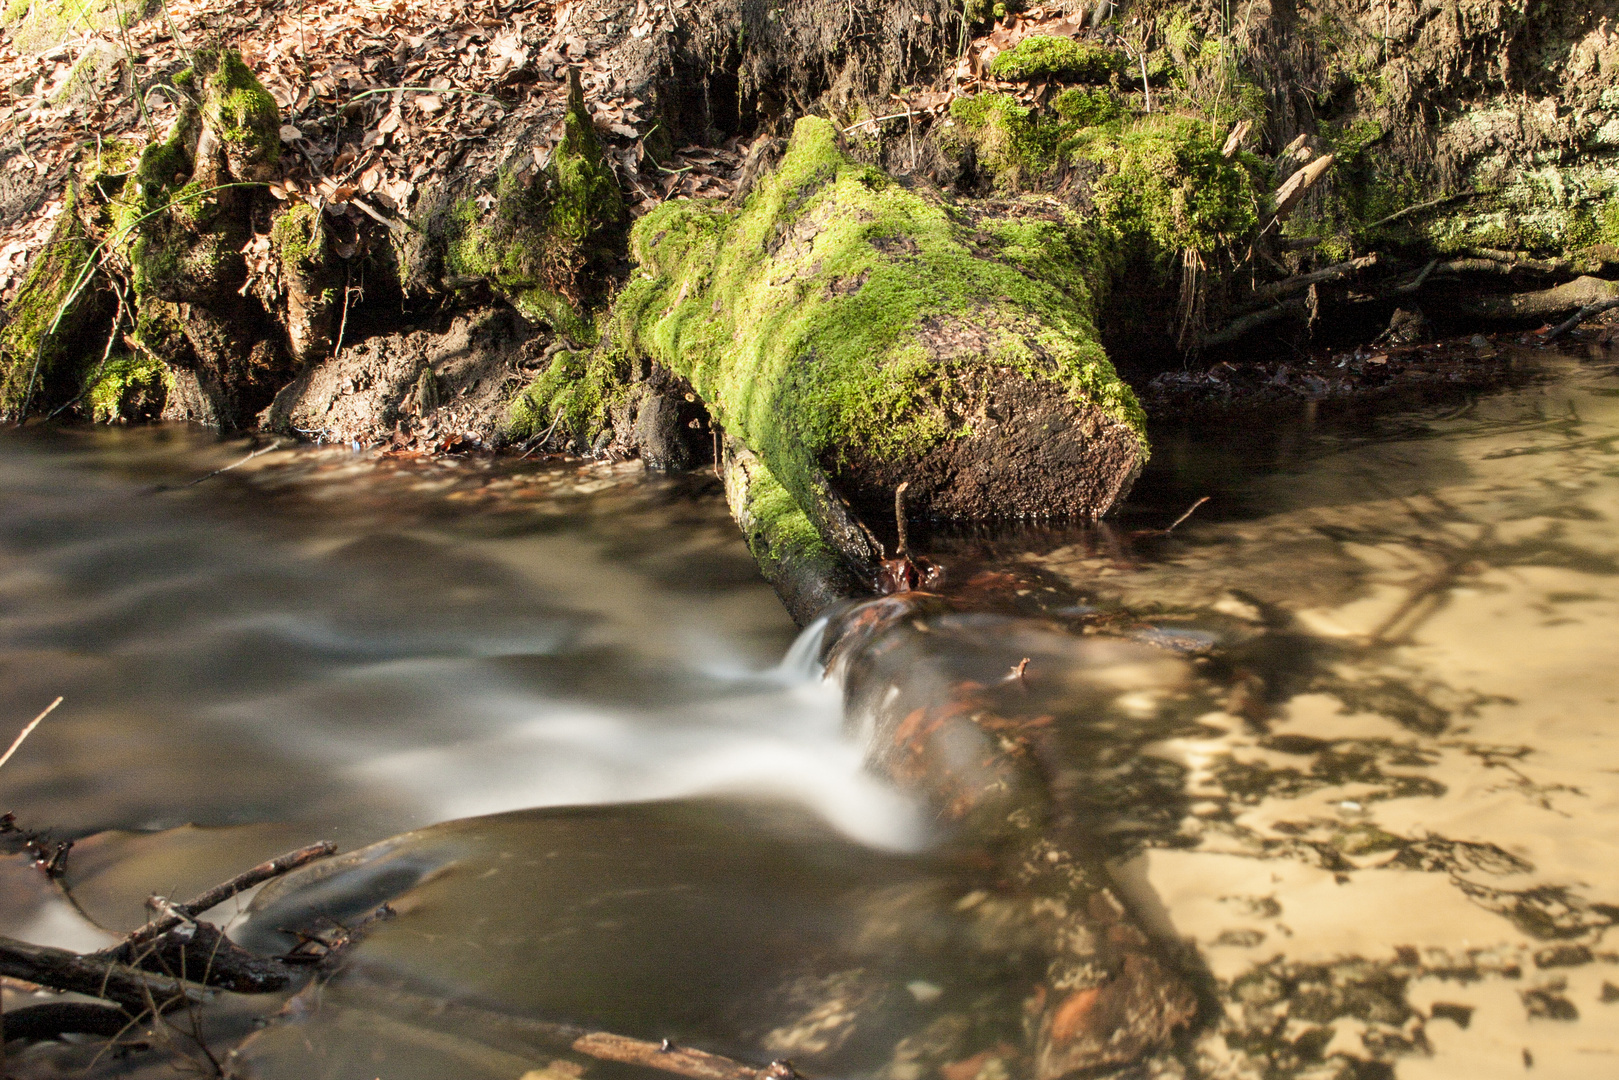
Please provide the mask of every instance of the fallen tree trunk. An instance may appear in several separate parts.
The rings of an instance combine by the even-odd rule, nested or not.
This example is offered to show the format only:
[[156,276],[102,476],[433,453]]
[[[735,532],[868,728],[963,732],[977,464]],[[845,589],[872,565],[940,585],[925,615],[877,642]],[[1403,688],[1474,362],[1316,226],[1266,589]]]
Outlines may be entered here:
[[1570,282],[1545,290],[1479,298],[1466,305],[1468,313],[1480,318],[1502,320],[1545,318],[1565,315],[1596,303],[1619,297],[1619,283],[1588,276],[1582,276]]
[[689,381],[722,428],[756,454],[824,539],[853,564],[869,568],[878,551],[870,538],[842,521],[841,502],[879,515],[906,481],[914,511],[942,518],[1100,517],[1128,491],[1147,455],[1143,415],[1103,352],[1094,325],[1095,262],[1079,233],[1051,220],[982,218],[966,228],[937,198],[845,157],[830,122],[801,119],[780,168],[760,181],[741,212],[702,202],[668,203],[636,224],[632,250],[642,269],[617,304],[612,347],[654,361]]

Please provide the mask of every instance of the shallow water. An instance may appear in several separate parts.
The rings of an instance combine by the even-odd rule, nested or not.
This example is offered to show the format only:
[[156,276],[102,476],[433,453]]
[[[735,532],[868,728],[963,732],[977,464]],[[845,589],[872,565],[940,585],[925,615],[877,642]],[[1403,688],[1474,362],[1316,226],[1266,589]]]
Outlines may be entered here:
[[[244,1050],[243,1067],[263,1076],[576,1075],[579,1063],[541,1053],[502,1017],[564,1019],[696,1043],[757,1062],[787,1053],[827,1074],[981,1080],[1023,1075],[1021,1014],[1049,944],[1008,932],[987,842],[952,831],[938,807],[863,768],[871,719],[817,678],[809,647],[783,663],[794,632],[742,547],[711,478],[647,478],[637,466],[387,462],[330,450],[275,451],[195,486],[187,481],[242,459],[249,447],[174,430],[0,436],[0,713],[23,722],[59,692],[68,698],[0,777],[20,819],[83,838],[66,864],[76,913],[17,865],[4,867],[8,932],[77,947],[139,921],[146,894],[185,895],[277,851],[326,837],[349,849],[405,835],[266,892],[237,936],[269,946],[280,928],[395,906],[304,1020],[272,1027]],[[922,610],[876,644],[864,678],[903,702],[938,700],[965,685],[998,716],[1038,728],[1065,842],[1108,865],[1133,917],[1202,976],[1204,1010],[1192,1039],[1145,1066],[1161,1076],[1593,1076],[1619,1069],[1619,954],[1603,939],[1619,914],[1619,673],[1619,381],[1618,356],[1515,356],[1544,375],[1521,389],[1369,422],[1290,421],[1157,436],[1157,455],[1127,514],[1105,527],[929,540],[949,575],[950,609]],[[44,1076],[73,1062],[39,1047],[26,1060]],[[1203,495],[1211,499],[1169,536],[1153,535]]]

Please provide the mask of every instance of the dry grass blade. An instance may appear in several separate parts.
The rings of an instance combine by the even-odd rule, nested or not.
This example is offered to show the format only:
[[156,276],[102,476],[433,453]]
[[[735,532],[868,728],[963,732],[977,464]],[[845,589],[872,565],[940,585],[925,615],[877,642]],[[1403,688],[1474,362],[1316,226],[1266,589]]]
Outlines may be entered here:
[[63,702],[63,697],[59,696],[24,728],[3,755],[0,755],[0,767],[4,766],[15,753],[26,739],[43,720]]

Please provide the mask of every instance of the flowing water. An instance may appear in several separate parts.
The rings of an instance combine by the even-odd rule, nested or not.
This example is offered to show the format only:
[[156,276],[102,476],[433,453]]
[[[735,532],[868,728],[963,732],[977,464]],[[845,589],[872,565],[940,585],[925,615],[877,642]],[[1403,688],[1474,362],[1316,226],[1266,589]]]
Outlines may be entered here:
[[[275,450],[195,485],[250,449],[174,428],[0,435],[0,713],[20,725],[59,693],[66,699],[0,774],[4,803],[25,825],[77,840],[55,885],[17,856],[0,863],[0,932],[85,949],[144,920],[147,895],[187,896],[270,855],[322,838],[351,853],[271,886],[235,918],[237,940],[267,950],[392,904],[335,977],[245,1044],[232,1068],[261,1077],[609,1077],[636,1071],[539,1049],[525,1023],[558,1019],[763,1061],[789,1056],[807,1073],[901,1080],[1002,1080],[1029,1075],[1034,1002],[1055,979],[1048,903],[1017,906],[1003,870],[1007,839],[955,824],[931,779],[863,764],[885,737],[879,713],[968,697],[1007,731],[1035,732],[1065,845],[1108,869],[1113,893],[1199,995],[1192,1032],[1133,1076],[1574,1077],[1619,1075],[1619,950],[1604,938],[1619,915],[1619,533],[1619,355],[1509,355],[1528,379],[1517,390],[1350,423],[1299,417],[1157,436],[1156,456],[1127,513],[1104,527],[931,537],[949,602],[918,605],[841,661],[851,705],[756,574],[711,477],[650,478],[636,465],[394,461],[328,448]],[[94,1061],[99,1075],[170,1075],[175,1054],[203,1055],[179,1034],[167,1046]],[[67,1075],[96,1057],[85,1045],[32,1047],[8,1063],[16,1075]],[[207,1038],[232,1046],[279,1003],[222,1002]],[[1201,496],[1211,500],[1167,536],[1161,530]]]

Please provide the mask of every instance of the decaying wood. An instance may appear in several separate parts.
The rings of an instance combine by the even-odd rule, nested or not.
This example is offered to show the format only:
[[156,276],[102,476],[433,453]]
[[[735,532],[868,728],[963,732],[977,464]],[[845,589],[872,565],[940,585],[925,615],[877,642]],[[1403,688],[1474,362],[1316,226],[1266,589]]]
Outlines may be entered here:
[[137,1016],[147,1012],[153,1002],[161,1009],[166,1004],[198,999],[199,991],[174,978],[136,971],[122,963],[94,955],[85,955],[0,937],[0,974],[56,990],[79,993],[113,1002]]
[[1465,304],[1465,311],[1478,318],[1506,320],[1545,318],[1563,315],[1619,297],[1619,283],[1590,276],[1583,276],[1550,289],[1497,296],[1482,297]]
[[1335,155],[1328,153],[1305,164],[1289,177],[1274,194],[1275,207],[1270,224],[1280,223],[1288,217],[1310,189],[1324,176],[1334,163]]
[[1619,306],[1619,298],[1612,298],[1588,304],[1573,316],[1547,333],[1541,340],[1550,343],[1586,320],[1602,312]]
[[1375,252],[1361,257],[1315,271],[1293,276],[1284,280],[1260,286],[1253,290],[1250,299],[1254,306],[1270,303],[1306,289],[1313,285],[1335,281],[1376,265],[1380,258]]
[[1376,221],[1365,227],[1364,232],[1368,232],[1404,219],[1406,217],[1427,210],[1472,197],[1480,193],[1475,190],[1470,189],[1465,191],[1439,197],[1404,208]]
[[[395,1023],[447,1024],[461,1031],[484,1031],[504,1038],[508,1043],[527,1044],[552,1053],[571,1053],[600,1060],[639,1066],[695,1080],[794,1080],[798,1075],[789,1062],[775,1061],[763,1067],[671,1042],[637,1039],[570,1024],[544,1021],[417,994],[400,989],[377,990],[378,1004]],[[287,1013],[311,1011],[296,1005],[289,1005]],[[366,1010],[365,1016],[380,1018],[379,1014]]]
[[[828,668],[843,681],[847,714],[869,734],[869,765],[901,787],[927,799],[940,821],[999,851],[1006,877],[1030,904],[1060,913],[1046,935],[1052,946],[1046,975],[1031,988],[1032,1056],[1035,1080],[1054,1080],[1126,1065],[1167,1044],[1197,1015],[1197,999],[1186,979],[1168,965],[1115,897],[1105,867],[1068,839],[1058,787],[1064,753],[1053,717],[1023,715],[998,708],[995,688],[966,680],[940,687],[936,672],[915,649],[914,620],[953,610],[946,598],[928,593],[906,593],[873,601],[834,619],[827,629]],[[1027,658],[1004,680],[1022,685],[1032,676]]]
[[1222,148],[1222,156],[1227,159],[1234,158],[1242,146],[1252,127],[1252,121],[1248,119],[1243,119],[1235,125],[1229,134]]
[[[218,987],[257,994],[282,989],[290,983],[291,971],[275,960],[254,956],[225,939],[219,928],[195,922],[195,916],[255,885],[335,852],[335,846],[324,841],[270,860],[181,904],[162,903],[166,913],[132,932],[116,946],[89,955],[0,937],[0,974],[56,991],[79,993],[113,1002],[126,1021],[202,1000],[205,987]],[[103,1013],[59,1011],[34,1014],[18,1028],[7,1023],[6,1038],[27,1038],[30,1031],[91,1031],[111,1022]],[[91,1030],[62,1024],[92,1024]]]
[[1309,306],[1305,299],[1291,299],[1268,308],[1239,317],[1218,330],[1205,335],[1199,343],[1202,348],[1212,348],[1227,345],[1268,324],[1284,317],[1297,318],[1308,318]]
[[45,1004],[29,1006],[6,1013],[3,1018],[4,1041],[37,1041],[53,1039],[65,1034],[85,1034],[110,1038],[118,1036],[132,1025],[133,1021],[126,1011],[116,1007],[84,1002],[54,1002]]

